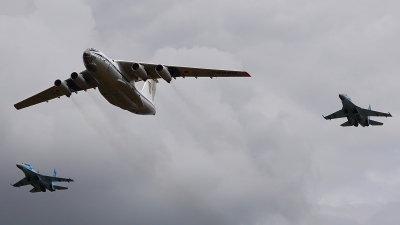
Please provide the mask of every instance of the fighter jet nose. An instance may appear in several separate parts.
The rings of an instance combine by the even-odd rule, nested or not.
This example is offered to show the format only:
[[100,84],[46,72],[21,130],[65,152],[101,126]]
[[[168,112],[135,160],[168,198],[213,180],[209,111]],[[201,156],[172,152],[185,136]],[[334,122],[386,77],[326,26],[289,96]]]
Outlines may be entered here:
[[20,169],[22,169],[24,167],[20,164],[16,164],[16,166]]
[[344,98],[346,97],[342,94],[339,94],[339,98],[342,100],[346,99]]

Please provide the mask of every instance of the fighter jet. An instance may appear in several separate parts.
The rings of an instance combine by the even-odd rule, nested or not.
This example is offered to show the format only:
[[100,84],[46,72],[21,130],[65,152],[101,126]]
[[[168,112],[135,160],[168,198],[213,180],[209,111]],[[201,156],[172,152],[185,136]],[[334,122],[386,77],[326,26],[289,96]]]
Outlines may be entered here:
[[30,165],[26,163],[19,163],[15,165],[24,172],[25,176],[26,177],[14,184],[9,183],[15,187],[19,187],[27,185],[32,185],[33,187],[34,188],[30,190],[31,193],[42,192],[46,192],[46,190],[48,190],[52,192],[56,190],[62,190],[69,189],[66,187],[58,186],[57,187],[56,182],[73,182],[74,180],[70,178],[62,178],[56,177],[56,172],[54,169],[53,176],[47,176],[40,174],[34,170],[34,168]]
[[339,94],[339,98],[341,99],[343,107],[342,109],[325,117],[326,116],[322,116],[327,120],[346,117],[348,121],[340,125],[343,127],[349,126],[353,126],[358,127],[358,125],[364,126],[374,125],[372,126],[379,125],[383,125],[383,123],[371,120],[370,121],[370,116],[385,117],[392,117],[391,113],[385,113],[374,111],[372,111],[370,105],[368,109],[364,109],[356,106],[346,94]]

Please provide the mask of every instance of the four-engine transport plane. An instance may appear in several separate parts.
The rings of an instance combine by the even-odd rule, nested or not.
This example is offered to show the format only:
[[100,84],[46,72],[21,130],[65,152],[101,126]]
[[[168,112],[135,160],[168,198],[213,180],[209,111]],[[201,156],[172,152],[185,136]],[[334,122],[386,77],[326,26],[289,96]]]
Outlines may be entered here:
[[348,121],[342,124],[343,127],[348,126],[353,126],[357,127],[359,125],[363,126],[363,127],[371,125],[383,125],[383,123],[371,120],[370,121],[370,116],[385,117],[392,117],[391,113],[385,113],[374,111],[372,111],[370,105],[368,109],[364,109],[356,106],[346,94],[339,94],[339,98],[341,99],[343,107],[342,109],[323,118],[327,120],[346,117]]
[[53,176],[47,176],[40,174],[38,174],[40,173],[35,171],[33,167],[26,163],[20,163],[15,165],[24,172],[25,176],[26,177],[16,183],[11,185],[15,187],[19,187],[27,185],[32,185],[33,187],[34,188],[30,190],[31,193],[42,192],[46,192],[46,190],[48,190],[52,192],[56,190],[62,190],[69,189],[66,187],[58,186],[57,187],[56,182],[73,182],[74,180],[70,178],[62,178],[56,177],[56,172],[54,169]]
[[[173,66],[169,66],[110,59],[98,49],[90,48],[83,52],[83,60],[86,70],[79,73],[73,72],[69,78],[65,80],[55,80],[54,86],[14,105],[16,109],[21,109],[27,107],[65,95],[69,98],[72,93],[97,87],[106,100],[113,105],[136,114],[147,115],[155,115],[156,112],[154,104],[154,98],[156,90],[156,84],[160,78],[164,79],[167,83],[171,82],[172,78],[185,77],[250,77],[248,73],[244,71],[236,71],[196,68]],[[145,81],[142,89],[138,90],[134,84],[139,81]]]

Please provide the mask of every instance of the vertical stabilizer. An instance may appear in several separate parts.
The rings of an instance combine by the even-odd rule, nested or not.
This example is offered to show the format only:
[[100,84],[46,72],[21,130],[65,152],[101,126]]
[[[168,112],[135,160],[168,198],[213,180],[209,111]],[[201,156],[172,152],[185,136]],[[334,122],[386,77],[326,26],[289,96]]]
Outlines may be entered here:
[[[368,126],[370,123],[370,116],[367,117],[368,122]],[[371,106],[369,104],[368,111],[371,111]]]
[[[53,174],[53,177],[56,177],[56,170],[54,169],[52,176]],[[56,183],[56,181],[52,181],[52,182],[53,187]]]
[[157,81],[150,79],[149,79],[145,81],[143,87],[141,91],[142,95],[152,102],[153,104],[156,91],[156,87]]

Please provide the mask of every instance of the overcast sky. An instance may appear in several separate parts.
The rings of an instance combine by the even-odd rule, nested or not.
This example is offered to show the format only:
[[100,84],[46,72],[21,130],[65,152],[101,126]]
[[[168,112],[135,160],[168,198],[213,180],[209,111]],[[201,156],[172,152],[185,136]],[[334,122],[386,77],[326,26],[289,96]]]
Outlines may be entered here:
[[[391,0],[374,1],[262,0],[122,1],[86,0],[1,0],[0,5],[0,207],[0,224],[137,224],[250,225],[273,224],[350,225],[397,224],[400,219],[400,140],[398,134],[400,123],[400,63],[400,2]],[[251,78],[177,79],[168,84],[162,81],[158,84],[156,99],[157,114],[153,116],[136,115],[110,105],[97,90],[91,90],[17,111],[12,105],[53,85],[54,80],[68,78],[73,71],[83,71],[82,54],[87,47],[98,48],[111,58],[164,64],[249,71]],[[340,127],[344,119],[326,121],[321,117],[341,109],[339,93],[347,93],[356,105],[366,108],[370,104],[374,110],[393,113],[393,118],[376,118],[385,125],[379,127]],[[14,164],[27,161],[43,174],[50,174],[54,168],[60,177],[72,177],[76,182],[67,184],[69,190],[32,194],[29,187],[14,188],[9,185],[23,179],[23,174]]]

